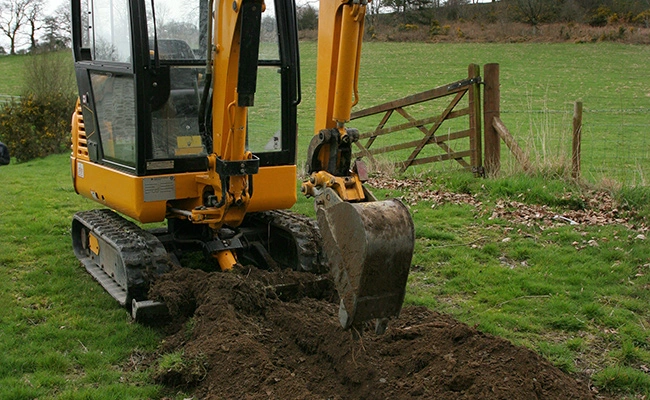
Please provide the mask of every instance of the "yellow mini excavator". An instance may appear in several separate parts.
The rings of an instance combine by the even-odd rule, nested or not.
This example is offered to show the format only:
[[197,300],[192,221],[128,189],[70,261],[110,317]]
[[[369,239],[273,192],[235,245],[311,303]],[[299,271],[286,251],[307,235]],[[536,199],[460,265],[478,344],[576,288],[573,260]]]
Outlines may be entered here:
[[[75,192],[104,205],[103,209],[76,213],[72,223],[73,250],[86,268],[121,305],[131,309],[134,319],[165,306],[146,298],[150,283],[177,262],[179,252],[201,251],[226,271],[238,264],[252,264],[262,268],[287,268],[315,273],[330,273],[341,298],[339,320],[345,329],[376,319],[376,331],[384,331],[388,319],[400,313],[414,245],[414,226],[407,208],[396,199],[377,201],[364,186],[366,170],[362,162],[351,158],[351,144],[358,139],[358,131],[345,125],[358,98],[357,85],[366,0],[321,0],[319,11],[318,64],[316,100],[316,130],[308,149],[308,180],[302,183],[302,193],[315,199],[318,221],[287,211],[296,201],[297,173],[296,169],[297,107],[301,99],[296,10],[294,0],[109,0],[72,0],[72,36],[79,101],[73,116],[71,165]],[[123,216],[144,223],[167,221],[167,228],[144,230]]]

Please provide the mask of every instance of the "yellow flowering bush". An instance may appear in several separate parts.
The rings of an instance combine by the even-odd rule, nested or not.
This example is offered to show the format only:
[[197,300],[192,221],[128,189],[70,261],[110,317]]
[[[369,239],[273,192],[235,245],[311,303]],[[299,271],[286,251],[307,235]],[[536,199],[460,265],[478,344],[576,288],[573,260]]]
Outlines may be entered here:
[[60,94],[55,94],[45,97],[38,97],[32,94],[28,94],[3,105],[0,109],[0,141],[6,144],[13,158],[18,162],[22,162],[56,153],[60,153],[70,149],[70,128],[71,116],[74,109],[75,96]]

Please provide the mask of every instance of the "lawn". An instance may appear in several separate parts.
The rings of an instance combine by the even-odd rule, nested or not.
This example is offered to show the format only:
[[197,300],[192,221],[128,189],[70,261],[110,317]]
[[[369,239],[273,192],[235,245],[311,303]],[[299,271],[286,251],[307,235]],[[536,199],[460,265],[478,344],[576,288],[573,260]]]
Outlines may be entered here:
[[[460,173],[429,177],[422,182],[407,181],[407,186],[397,190],[387,186],[374,190],[379,197],[398,196],[409,204],[416,226],[416,250],[408,287],[407,304],[423,305],[451,314],[462,321],[538,351],[567,372],[589,375],[598,387],[631,394],[650,394],[650,379],[644,369],[650,362],[649,323],[650,247],[644,235],[650,201],[648,192],[638,189],[619,194],[620,215],[625,224],[598,225],[538,222],[526,223],[493,213],[501,208],[512,211],[542,203],[560,216],[574,209],[590,210],[595,207],[588,199],[595,194],[562,182],[522,176],[482,181]],[[0,255],[0,352],[0,398],[87,398],[89,394],[111,398],[158,398],[169,394],[149,380],[151,370],[139,362],[155,351],[162,337],[159,332],[131,322],[128,316],[89,276],[75,258],[70,247],[69,226],[73,212],[95,206],[76,195],[70,185],[67,155],[57,155],[0,169],[4,189],[0,194],[0,248],[4,249]],[[449,201],[430,196],[420,197],[428,191],[458,192],[472,201]],[[310,200],[301,198],[294,209],[313,214]]]
[[105,398],[140,399],[155,396],[160,390],[148,382],[146,372],[128,366],[139,354],[155,351],[161,336],[151,329],[132,323],[124,310],[105,294],[80,265],[71,250],[70,230],[71,216],[77,211],[94,206],[77,196],[72,188],[67,155],[56,155],[26,163],[0,168],[0,179],[3,189],[0,196],[0,318],[0,399],[58,398],[63,399]]
[[[650,138],[647,133],[650,128],[650,82],[644,79],[650,54],[650,46],[621,44],[608,42],[583,44],[569,43],[402,43],[366,42],[363,46],[359,87],[360,101],[355,110],[367,107],[466,78],[468,65],[472,62],[481,66],[487,63],[500,63],[501,99],[501,118],[536,165],[542,169],[567,164],[570,160],[572,116],[575,101],[582,101],[584,106],[582,156],[582,174],[586,181],[599,184],[605,181],[614,181],[627,185],[646,184],[646,177],[650,176]],[[316,42],[301,42],[301,53],[303,101],[298,115],[301,134],[299,145],[304,153],[313,129],[313,113],[315,102]],[[5,56],[0,61],[0,95],[21,95],[27,56]],[[268,93],[257,93],[259,107],[265,106]],[[514,163],[504,145],[503,158],[506,166]],[[440,101],[428,115],[436,115],[446,106]],[[56,57],[72,60],[71,53],[65,51],[56,53]],[[376,122],[355,122],[359,128],[372,127]]]

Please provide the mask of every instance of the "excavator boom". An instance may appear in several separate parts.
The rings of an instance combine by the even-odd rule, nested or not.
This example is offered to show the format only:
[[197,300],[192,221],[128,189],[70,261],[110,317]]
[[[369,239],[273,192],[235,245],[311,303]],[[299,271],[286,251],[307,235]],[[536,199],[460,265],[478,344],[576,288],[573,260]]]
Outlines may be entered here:
[[414,226],[408,210],[398,199],[379,201],[363,186],[366,168],[361,160],[351,161],[351,144],[358,140],[358,130],[345,127],[350,118],[352,108],[359,101],[358,82],[367,0],[344,0],[338,1],[322,0],[320,4],[319,21],[315,135],[308,150],[308,164],[310,179],[302,187],[303,193],[314,197],[319,226],[324,240],[324,248],[330,260],[332,274],[340,297],[339,320],[345,329],[358,326],[365,321],[375,319],[377,333],[384,332],[388,318],[399,315],[403,300],[414,247]]

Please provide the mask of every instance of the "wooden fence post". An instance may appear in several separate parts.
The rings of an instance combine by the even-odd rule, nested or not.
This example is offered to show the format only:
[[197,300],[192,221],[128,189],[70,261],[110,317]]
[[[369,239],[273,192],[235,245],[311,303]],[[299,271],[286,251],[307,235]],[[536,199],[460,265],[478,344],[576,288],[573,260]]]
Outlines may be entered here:
[[492,176],[498,174],[500,167],[500,138],[493,126],[493,120],[500,117],[500,94],[499,71],[499,63],[484,64],[484,159],[485,171],[487,176]]
[[[470,158],[470,162],[473,174],[480,176],[484,175],[484,171],[482,167],[481,122],[480,87],[478,83],[474,83],[469,88],[469,102],[468,107],[470,111],[469,123],[470,135],[470,149],[471,153]],[[468,79],[473,79],[480,78],[480,66],[476,64],[470,64],[468,68]]]
[[574,104],[573,127],[572,159],[572,179],[579,179],[580,175],[581,140],[582,120],[583,103],[578,101]]

